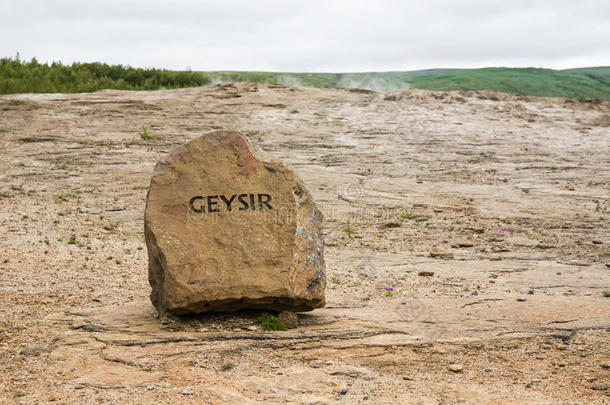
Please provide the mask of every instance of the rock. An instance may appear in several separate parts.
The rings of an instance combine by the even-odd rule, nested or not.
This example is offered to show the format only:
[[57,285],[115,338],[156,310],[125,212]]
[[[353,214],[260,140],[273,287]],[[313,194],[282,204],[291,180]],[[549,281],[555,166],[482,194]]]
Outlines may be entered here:
[[458,373],[463,371],[463,366],[460,364],[451,364],[448,366],[448,370],[453,372]]
[[521,298],[517,298],[517,301],[520,302],[525,302],[528,300],[525,298],[519,297]]
[[337,365],[327,373],[333,376],[342,376],[369,381],[376,379],[368,370],[362,367],[355,366],[349,365]]
[[600,366],[605,369],[610,369],[610,362],[606,363],[601,363]]
[[254,325],[251,325],[249,326],[245,329],[252,331],[257,331],[258,327]]
[[232,131],[215,131],[179,147],[158,163],[153,172],[146,204],[144,229],[149,259],[149,282],[152,288],[151,301],[159,310],[181,314],[214,311],[232,312],[244,308],[277,310],[308,311],[324,306],[325,270],[321,229],[323,217],[308,192],[292,170],[285,167],[278,159],[253,151],[242,134]]
[[603,384],[595,384],[591,386],[591,389],[600,391],[604,391],[609,389],[610,387],[610,385],[606,383],[601,383]]
[[430,256],[434,258],[451,259],[454,257],[453,253],[449,252],[447,252],[439,248],[434,248],[430,250]]
[[183,395],[192,395],[194,394],[194,390],[191,388],[186,388],[180,393]]
[[457,244],[457,246],[464,248],[469,247],[473,247],[474,245],[474,243],[470,241],[459,241],[455,244]]
[[428,271],[420,271],[418,274],[419,276],[430,277],[434,275],[434,272]]
[[285,324],[288,329],[294,329],[298,327],[298,317],[296,313],[289,311],[283,311],[278,314],[278,319],[282,321]]

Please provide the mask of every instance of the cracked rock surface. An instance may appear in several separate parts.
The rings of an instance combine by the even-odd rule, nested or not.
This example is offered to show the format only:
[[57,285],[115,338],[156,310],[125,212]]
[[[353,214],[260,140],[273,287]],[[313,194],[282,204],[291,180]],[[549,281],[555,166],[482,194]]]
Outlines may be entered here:
[[[522,97],[492,92],[435,92],[412,90],[387,94],[336,89],[303,89],[238,83],[168,91],[0,96],[0,403],[300,403],[544,403],[608,403],[610,335],[610,282],[608,150],[610,106],[604,102]],[[323,232],[327,282],[325,307],[298,315],[298,328],[280,332],[263,332],[256,322],[261,310],[162,317],[149,302],[148,259],[143,227],[146,196],[155,164],[178,146],[218,129],[241,131],[250,143],[295,168],[324,216]],[[448,254],[431,258],[431,250]]]

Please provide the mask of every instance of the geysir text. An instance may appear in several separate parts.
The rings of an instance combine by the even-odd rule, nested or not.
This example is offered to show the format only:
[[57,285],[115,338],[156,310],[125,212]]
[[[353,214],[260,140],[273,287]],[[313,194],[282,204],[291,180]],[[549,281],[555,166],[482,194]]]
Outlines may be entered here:
[[259,194],[234,194],[229,197],[224,195],[195,196],[190,199],[189,206],[192,211],[198,213],[208,213],[224,211],[232,211],[235,209],[240,211],[251,210],[263,210],[265,209],[272,210],[271,202],[272,198],[270,194],[257,193]]

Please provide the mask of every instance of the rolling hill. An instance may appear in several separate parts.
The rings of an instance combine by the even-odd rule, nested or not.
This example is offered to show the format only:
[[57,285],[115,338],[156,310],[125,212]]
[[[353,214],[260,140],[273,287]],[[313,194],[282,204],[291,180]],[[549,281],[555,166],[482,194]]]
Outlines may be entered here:
[[139,90],[150,90],[192,87],[221,82],[238,81],[261,83],[277,83],[298,87],[339,88],[358,88],[379,91],[388,91],[414,88],[440,91],[459,90],[465,91],[482,90],[493,90],[520,95],[610,100],[610,67],[590,67],[562,70],[535,68],[509,68],[497,67],[474,69],[431,69],[415,71],[354,73],[297,73],[230,71],[175,71],[160,69],[146,69],[100,63],[74,63],[66,66],[58,62],[50,64],[39,63],[35,58],[28,62],[15,58],[1,58],[0,63],[0,94],[25,93],[69,93],[88,92],[104,89]]

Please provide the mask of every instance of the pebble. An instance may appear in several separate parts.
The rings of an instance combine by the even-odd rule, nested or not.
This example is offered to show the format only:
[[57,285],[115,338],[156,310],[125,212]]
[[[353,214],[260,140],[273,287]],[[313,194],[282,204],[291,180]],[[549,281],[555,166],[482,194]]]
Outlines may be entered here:
[[555,345],[555,349],[558,350],[563,351],[567,350],[568,346],[564,344],[559,343]]
[[600,391],[604,391],[609,389],[610,387],[610,385],[605,383],[603,384],[595,384],[591,386],[591,389]]
[[147,390],[154,390],[155,388],[155,386],[151,384],[152,385],[147,385]]
[[249,326],[245,329],[252,331],[256,331],[258,329],[257,326],[253,325]]
[[460,364],[452,364],[448,366],[448,370],[453,372],[458,373],[463,371],[463,366]]
[[340,392],[341,395],[346,395],[348,391],[347,389],[342,389]]
[[517,301],[520,302],[525,302],[528,300],[525,298],[519,297],[521,298],[517,298]]
[[610,369],[610,363],[604,363],[600,364],[601,367],[605,369]]
[[193,389],[191,388],[186,388],[180,393],[183,395],[193,395],[194,393]]
[[430,277],[434,275],[436,273],[429,271],[420,271],[418,274],[419,276]]

